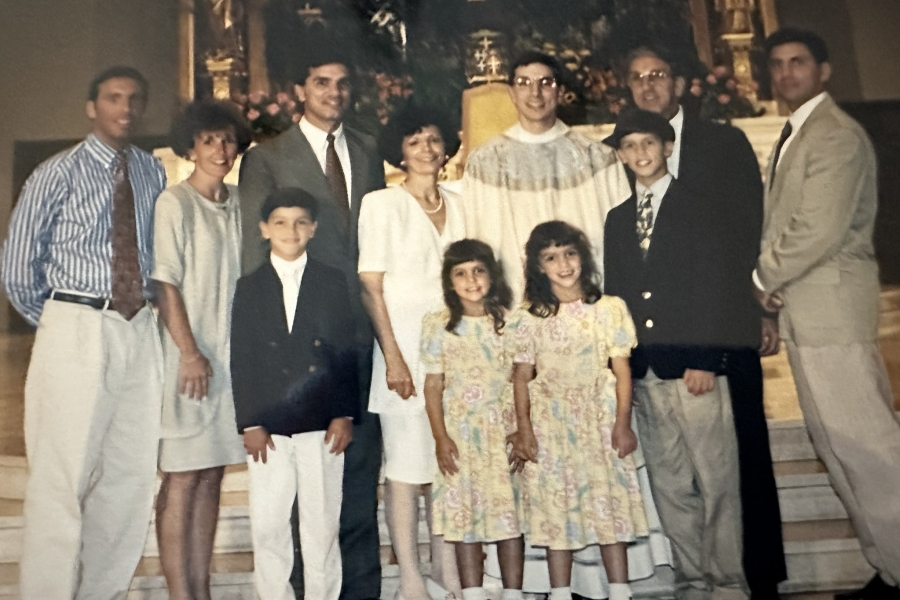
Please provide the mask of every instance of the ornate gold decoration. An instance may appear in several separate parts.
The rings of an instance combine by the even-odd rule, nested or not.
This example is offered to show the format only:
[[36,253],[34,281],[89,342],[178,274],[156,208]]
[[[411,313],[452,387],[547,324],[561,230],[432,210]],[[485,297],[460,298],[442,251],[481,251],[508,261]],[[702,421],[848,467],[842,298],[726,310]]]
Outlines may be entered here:
[[312,7],[308,1],[303,7],[297,10],[297,14],[302,18],[306,26],[310,26],[316,23],[324,24],[325,22],[323,15],[322,9],[318,7]]
[[205,60],[206,66],[212,80],[213,94],[214,99],[227,100],[231,97],[231,89],[234,59],[230,57],[220,58],[222,59],[210,57]]
[[716,0],[716,10],[723,14],[723,34],[729,34],[748,33],[752,34],[754,30],[752,16],[756,9],[756,5],[755,0]]
[[477,84],[498,81],[505,81],[508,77],[508,62],[502,51],[503,34],[491,30],[481,29],[469,35],[469,49],[466,64],[466,74],[469,84]]
[[737,90],[740,95],[749,100],[756,107],[760,106],[756,91],[757,87],[753,75],[751,54],[754,46],[755,32],[753,16],[757,9],[756,0],[715,0],[715,9],[722,14],[722,33],[720,38],[728,48],[731,59],[731,66],[737,85]]
[[754,37],[753,33],[726,33],[721,36],[722,40],[728,45],[732,58],[732,67],[739,94],[755,104],[757,103],[756,85],[753,78],[751,60],[751,51]]

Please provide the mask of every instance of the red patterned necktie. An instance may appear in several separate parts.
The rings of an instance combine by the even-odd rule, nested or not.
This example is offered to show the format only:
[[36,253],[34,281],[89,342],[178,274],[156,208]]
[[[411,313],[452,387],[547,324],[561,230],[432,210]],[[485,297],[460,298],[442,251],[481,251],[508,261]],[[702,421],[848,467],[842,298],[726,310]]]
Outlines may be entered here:
[[136,221],[133,190],[128,176],[127,154],[120,150],[117,154],[113,177],[114,185],[112,215],[112,261],[111,268],[112,290],[112,308],[121,314],[126,320],[130,320],[144,304],[142,279],[138,254]]
[[333,194],[338,210],[344,221],[345,226],[349,225],[350,215],[347,186],[343,169],[335,148],[335,137],[332,133],[328,133],[327,136],[326,162],[325,175],[327,182]]

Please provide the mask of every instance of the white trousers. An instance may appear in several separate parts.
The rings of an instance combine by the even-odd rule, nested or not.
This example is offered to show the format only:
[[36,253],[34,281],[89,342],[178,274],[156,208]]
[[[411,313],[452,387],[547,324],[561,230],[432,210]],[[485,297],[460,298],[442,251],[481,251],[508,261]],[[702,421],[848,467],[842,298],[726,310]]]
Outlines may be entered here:
[[290,436],[272,436],[275,449],[267,448],[267,462],[256,462],[248,455],[249,501],[252,541],[254,553],[254,582],[259,600],[296,600],[289,581],[294,562],[294,556],[290,522],[293,503],[297,498],[304,582],[305,597],[318,600],[338,600],[342,582],[342,568],[339,540],[344,454],[332,455],[324,441],[325,432],[317,431]]
[[155,485],[162,388],[162,356],[156,317],[150,308],[144,308],[129,322],[113,311],[103,311],[81,305],[47,300],[40,320],[25,385],[25,443],[30,472],[24,505],[24,541],[20,572],[21,600],[124,600],[147,537]]
[[893,408],[893,397],[883,360],[875,343],[863,343],[816,347],[797,346],[788,341],[787,352],[797,389],[799,403],[816,453],[826,466],[831,483],[846,508],[858,537],[863,554],[885,581],[892,585],[900,584],[900,420]]

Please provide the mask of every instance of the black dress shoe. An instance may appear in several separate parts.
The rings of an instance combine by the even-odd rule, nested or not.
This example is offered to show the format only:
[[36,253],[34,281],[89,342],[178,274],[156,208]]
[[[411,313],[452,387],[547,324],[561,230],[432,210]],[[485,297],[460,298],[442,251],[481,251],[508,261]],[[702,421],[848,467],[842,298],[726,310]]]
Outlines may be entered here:
[[848,592],[835,594],[835,600],[900,600],[900,588],[888,585],[877,573],[863,588]]
[[751,589],[750,600],[782,600],[777,589],[777,585],[773,584],[773,585],[760,588]]

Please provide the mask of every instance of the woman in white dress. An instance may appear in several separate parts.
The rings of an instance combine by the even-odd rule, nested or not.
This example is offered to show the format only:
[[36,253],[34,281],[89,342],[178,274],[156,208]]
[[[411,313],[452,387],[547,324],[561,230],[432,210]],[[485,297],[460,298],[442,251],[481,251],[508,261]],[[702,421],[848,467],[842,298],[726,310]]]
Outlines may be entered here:
[[432,536],[432,577],[427,583],[420,573],[418,561],[418,499],[424,489],[430,524],[430,487],[436,470],[435,446],[424,405],[423,388],[425,373],[418,360],[422,318],[443,306],[441,271],[443,252],[449,243],[466,237],[456,195],[438,186],[439,172],[460,143],[456,131],[438,111],[422,107],[409,106],[393,115],[378,143],[383,158],[407,173],[401,185],[370,193],[362,199],[359,221],[359,269],[364,304],[373,324],[378,342],[374,350],[369,410],[380,415],[385,455],[385,499],[387,524],[400,571],[399,599],[406,600],[427,600],[437,594],[461,593],[453,547]]
[[239,153],[249,145],[250,133],[241,117],[228,104],[201,100],[188,106],[173,127],[172,150],[196,164],[188,179],[167,189],[159,197],[155,209],[154,268],[151,276],[157,283],[157,302],[163,324],[164,372],[165,381],[159,463],[163,478],[156,504],[156,526],[162,568],[172,600],[210,600],[209,570],[218,515],[220,490],[225,465],[244,462],[246,454],[236,427],[229,366],[231,306],[236,282],[240,275],[240,214],[237,188],[223,183]]

